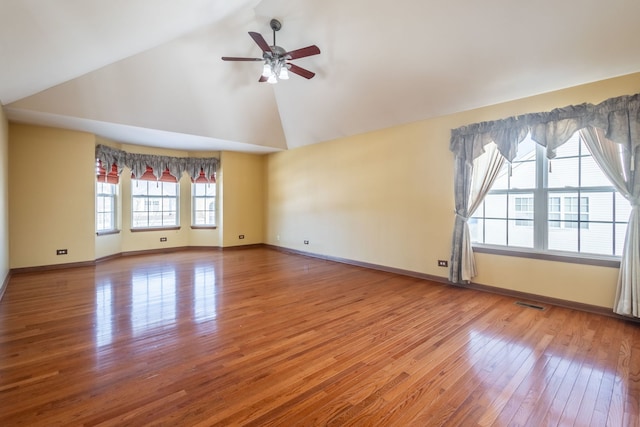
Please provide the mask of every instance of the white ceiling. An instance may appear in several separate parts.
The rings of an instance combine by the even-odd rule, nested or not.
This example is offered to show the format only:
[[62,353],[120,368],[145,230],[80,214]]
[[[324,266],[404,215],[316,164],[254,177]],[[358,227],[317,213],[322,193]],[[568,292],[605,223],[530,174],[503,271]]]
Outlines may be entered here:
[[[481,0],[315,0],[0,0],[0,99],[10,120],[88,131],[117,141],[185,150],[231,150],[260,153],[288,149],[483,106],[640,71],[640,0],[539,0],[535,1]],[[246,32],[258,31],[271,43],[270,18],[282,20],[283,28],[277,35],[277,44],[289,51],[316,43],[322,54],[296,60],[296,64],[317,73],[310,81],[293,74],[290,80],[273,85],[258,82],[262,67],[260,62],[222,62],[221,56],[261,57],[261,51]]]

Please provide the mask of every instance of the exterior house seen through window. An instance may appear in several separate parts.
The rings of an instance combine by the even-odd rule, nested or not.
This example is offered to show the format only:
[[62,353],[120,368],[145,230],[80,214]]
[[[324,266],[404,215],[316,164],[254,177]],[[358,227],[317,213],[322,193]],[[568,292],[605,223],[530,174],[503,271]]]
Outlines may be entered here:
[[179,226],[178,205],[179,188],[177,182],[154,181],[139,179],[132,179],[132,228],[152,228],[175,227]]
[[505,163],[491,190],[468,222],[473,244],[519,248],[540,252],[552,252],[589,255],[620,256],[631,208],[629,202],[618,193],[601,171],[577,132],[570,140],[556,150],[556,157],[550,161],[546,158],[544,148],[527,137],[518,147],[517,156],[511,164]]
[[196,182],[192,184],[192,226],[209,227],[216,227],[216,182]]
[[118,185],[116,184],[103,182],[96,182],[96,232],[102,232],[112,231],[116,230],[116,206]]

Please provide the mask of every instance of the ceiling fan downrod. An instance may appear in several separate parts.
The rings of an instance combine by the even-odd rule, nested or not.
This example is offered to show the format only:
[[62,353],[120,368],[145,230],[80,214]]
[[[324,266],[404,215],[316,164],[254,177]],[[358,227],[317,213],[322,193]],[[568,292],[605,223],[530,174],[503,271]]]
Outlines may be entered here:
[[270,26],[273,31],[273,46],[277,46],[276,41],[276,32],[280,30],[282,26],[281,22],[276,19],[271,19],[270,24]]

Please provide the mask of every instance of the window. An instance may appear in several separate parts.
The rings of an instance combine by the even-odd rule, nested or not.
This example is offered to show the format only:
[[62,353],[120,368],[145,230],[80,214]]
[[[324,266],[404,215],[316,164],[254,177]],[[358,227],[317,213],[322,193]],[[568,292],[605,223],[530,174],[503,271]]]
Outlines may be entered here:
[[100,160],[96,159],[96,177],[97,181],[96,186],[96,231],[98,234],[103,233],[107,234],[117,231],[116,217],[116,213],[119,179],[117,166],[113,163],[109,169],[105,168]]
[[110,183],[98,182],[96,184],[96,230],[99,234],[101,232],[116,231],[116,206],[118,185]]
[[179,184],[176,182],[167,182],[172,178],[169,174],[167,178],[163,177],[161,181],[156,181],[151,172],[149,170],[139,179],[132,179],[132,228],[136,229],[143,228],[156,228],[175,227],[179,226],[178,207]]
[[528,137],[519,145],[516,157],[512,164],[505,164],[492,188],[469,222],[472,240],[476,244],[494,245],[526,249],[539,252],[569,252],[575,254],[591,254],[613,256],[620,256],[631,208],[628,202],[614,188],[599,168],[577,132],[568,142],[557,149],[555,159],[547,160],[544,149]]
[[206,182],[196,182],[192,184],[192,225],[197,226],[212,227],[216,225],[216,186],[215,182],[210,183]]

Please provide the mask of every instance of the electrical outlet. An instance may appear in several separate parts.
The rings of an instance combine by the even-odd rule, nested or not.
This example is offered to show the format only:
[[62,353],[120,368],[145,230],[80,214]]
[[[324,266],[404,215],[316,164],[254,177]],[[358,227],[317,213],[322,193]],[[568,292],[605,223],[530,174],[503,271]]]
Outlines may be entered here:
[[239,239],[243,239],[246,237],[244,236],[246,235],[242,234],[238,236]]
[[304,244],[307,245],[309,244],[309,240],[304,240]]
[[448,267],[448,261],[446,260],[438,260],[438,266],[441,267]]
[[68,252],[67,249],[57,249],[56,251],[56,255],[67,255]]

